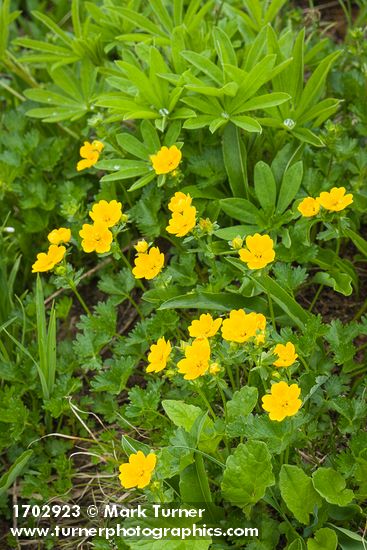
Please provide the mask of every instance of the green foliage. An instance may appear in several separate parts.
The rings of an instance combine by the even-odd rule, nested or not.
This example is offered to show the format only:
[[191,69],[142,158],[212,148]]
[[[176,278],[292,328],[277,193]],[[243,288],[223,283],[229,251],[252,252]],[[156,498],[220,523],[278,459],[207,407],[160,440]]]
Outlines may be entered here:
[[240,444],[231,456],[227,460],[222,483],[223,496],[235,505],[242,508],[247,515],[248,515],[253,505],[261,499],[264,495],[267,487],[272,486],[275,480],[272,471],[271,460],[271,456],[267,448],[266,444],[260,441],[250,441],[245,444]]
[[[325,10],[304,12],[298,5],[280,0],[184,0],[56,2],[0,0],[0,290],[0,450],[4,473],[0,479],[0,510],[6,525],[11,524],[11,501],[30,504],[123,501],[128,505],[195,503],[210,508],[210,523],[259,528],[260,537],[192,540],[122,540],[91,537],[94,548],[229,548],[309,550],[355,550],[365,544],[363,506],[367,496],[367,460],[365,379],[367,325],[365,291],[366,232],[367,114],[365,94],[367,10],[361,1],[352,9],[340,2],[347,25],[326,26]],[[121,487],[117,469],[138,451],[157,454],[157,463],[146,487]],[[113,224],[104,210],[105,235],[112,240],[103,253],[90,252],[81,228],[97,229],[98,210],[113,199],[121,204],[122,217]],[[67,227],[72,232],[61,260],[41,273],[33,273],[36,256],[48,251],[51,230]],[[354,202],[318,209],[320,193],[344,186]],[[288,412],[292,399],[264,408],[282,386],[298,385],[301,408]],[[186,207],[175,213],[174,194],[182,192],[195,210],[195,226],[185,231]],[[77,170],[84,142],[101,141],[99,154],[91,153],[89,169]],[[149,262],[141,239],[164,254],[163,266]],[[267,250],[252,250],[253,242],[269,236],[275,258],[269,259]],[[289,364],[279,365],[278,345],[294,344]],[[155,274],[137,279],[134,267],[140,258]],[[248,325],[230,321],[233,310],[258,315],[247,317]],[[200,356],[201,336],[208,335],[210,358]],[[191,521],[168,517],[165,526],[191,525]],[[171,147],[180,158],[174,168],[165,149]],[[251,268],[245,250],[265,264]],[[314,212],[304,212],[306,198],[316,199]],[[45,546],[56,549],[65,543],[49,538]],[[285,419],[274,421],[272,413],[289,412]],[[182,236],[167,227],[183,224]],[[163,155],[161,171],[152,155]],[[15,543],[26,547],[30,540],[20,539]],[[33,520],[24,518],[24,525],[35,526]]]

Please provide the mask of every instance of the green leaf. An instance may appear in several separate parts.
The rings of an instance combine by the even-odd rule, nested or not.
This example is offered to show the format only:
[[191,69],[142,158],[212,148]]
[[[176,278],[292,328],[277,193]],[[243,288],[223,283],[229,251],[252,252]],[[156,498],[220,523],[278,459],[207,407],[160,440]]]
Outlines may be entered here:
[[280,189],[279,194],[277,205],[277,210],[279,213],[283,213],[296,196],[301,184],[303,176],[303,165],[302,161],[298,161],[287,169],[284,173]]
[[331,468],[319,468],[312,474],[314,488],[325,500],[331,504],[335,504],[339,506],[345,506],[353,500],[354,494],[352,490],[346,488],[346,482],[342,475],[337,471]]
[[[234,197],[249,197],[247,174],[247,161],[246,150],[238,129],[233,124],[229,123],[226,127],[223,134],[223,155],[225,167],[227,172],[230,186]],[[239,220],[242,221],[249,221],[247,220]]]
[[242,509],[248,515],[254,504],[264,497],[267,487],[274,485],[275,479],[272,471],[271,456],[265,443],[258,441],[249,441],[245,444],[239,444],[232,456],[228,456],[221,486],[224,498]]
[[321,138],[320,138],[313,132],[310,129],[306,128],[297,128],[297,127],[293,129],[292,128],[291,132],[296,138],[303,142],[308,143],[316,147],[324,147],[325,145]]
[[341,53],[341,51],[337,51],[332,53],[322,60],[316,69],[308,80],[306,85],[302,93],[300,101],[295,113],[295,117],[296,119],[310,108],[310,106],[316,103],[320,97],[324,86],[327,75],[333,63]]
[[310,319],[311,315],[298,304],[293,297],[288,294],[281,286],[265,273],[262,273],[259,277],[255,277],[250,274],[249,277],[265,291],[270,294],[272,298],[299,327],[303,329],[305,325]]
[[252,132],[262,133],[262,128],[258,121],[255,119],[247,116],[241,115],[242,116],[238,115],[234,116],[230,117],[231,122],[240,128],[246,131],[251,133]]
[[213,30],[213,34],[214,44],[219,60],[222,66],[226,64],[237,65],[237,59],[236,54],[230,39],[223,29],[219,27],[215,27]]
[[162,406],[167,415],[174,424],[178,427],[182,427],[188,432],[190,432],[193,426],[195,421],[203,412],[199,407],[193,405],[187,404],[183,401],[173,400],[162,400]]
[[307,544],[307,550],[336,550],[338,545],[338,539],[336,533],[331,529],[327,528],[323,528],[316,531],[314,539],[308,539]]
[[330,268],[330,272],[319,272],[312,278],[312,282],[322,285],[331,287],[336,291],[346,296],[350,296],[353,291],[352,283],[352,279],[349,275],[345,273],[341,273],[338,268],[334,269]]
[[222,71],[211,61],[205,56],[188,50],[185,50],[180,53],[183,57],[198,69],[211,78],[214,82],[222,87],[223,83]]
[[257,225],[262,222],[261,215],[259,211],[249,200],[240,198],[229,198],[218,201],[223,211],[232,218],[247,224],[252,224]]
[[276,202],[276,192],[277,194],[276,184],[273,173],[269,165],[262,161],[260,161],[255,165],[254,176],[254,183],[255,193],[258,200],[262,208],[267,211],[272,212],[274,211]]
[[116,135],[116,139],[121,148],[131,154],[143,160],[148,161],[150,152],[149,152],[148,148],[135,137],[128,133],[121,133]]
[[239,105],[235,112],[231,114],[235,114],[247,111],[262,109],[273,107],[284,103],[292,97],[289,94],[281,92],[276,93],[266,94],[258,96],[244,102],[243,104]]
[[352,230],[346,227],[343,231],[344,235],[350,238],[358,250],[366,257],[367,257],[367,241],[362,237]]
[[306,525],[310,524],[310,514],[315,514],[315,508],[319,508],[322,504],[322,500],[319,495],[314,489],[311,478],[307,476],[301,468],[293,465],[284,464],[281,469],[279,479],[279,486],[282,497],[288,508],[293,514],[297,520]]
[[22,453],[15,461],[11,466],[7,472],[0,477],[0,496],[4,495],[14,482],[16,478],[20,475],[30,458],[33,454],[33,450],[29,450]]
[[162,1],[163,0],[150,0],[150,5],[154,12],[158,20],[165,28],[169,33],[173,30],[173,23],[169,14],[167,10]]
[[227,419],[226,432],[229,437],[237,437],[243,434],[243,425],[246,421],[247,416],[252,412],[257,403],[258,397],[258,390],[254,387],[246,386],[235,392],[231,400],[227,402]]
[[258,229],[258,227],[253,225],[237,225],[229,227],[218,229],[213,233],[219,238],[228,241],[232,240],[238,236],[243,237],[254,234]]
[[306,546],[303,540],[297,538],[290,544],[286,547],[286,550],[306,550]]
[[266,302],[260,298],[255,297],[251,298],[242,297],[237,294],[225,293],[215,293],[202,291],[198,291],[175,297],[164,302],[159,308],[160,310],[182,308],[193,308],[206,310],[229,311],[233,309],[243,308],[249,311],[255,310],[259,312],[266,312]]

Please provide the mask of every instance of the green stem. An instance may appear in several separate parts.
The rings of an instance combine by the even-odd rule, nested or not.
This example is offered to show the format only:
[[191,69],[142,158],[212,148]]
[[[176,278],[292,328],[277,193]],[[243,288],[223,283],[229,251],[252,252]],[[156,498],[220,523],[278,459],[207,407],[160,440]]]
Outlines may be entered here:
[[301,363],[302,363],[305,368],[306,372],[310,372],[308,371],[310,370],[308,365],[304,358],[301,356],[299,356],[299,359]]
[[91,312],[84,300],[81,296],[72,280],[69,280],[69,285],[71,289],[74,293],[80,304],[88,316],[91,316]]
[[314,297],[308,309],[309,312],[311,312],[317,301],[325,285],[321,284],[316,292]]
[[226,370],[232,386],[233,391],[236,391],[236,386],[235,382],[231,368],[231,365],[227,364],[226,365]]
[[208,409],[211,414],[216,421],[216,416],[214,411],[204,393],[198,384],[195,384],[195,388],[198,394],[201,398],[205,405]]
[[353,321],[355,321],[359,320],[366,311],[367,309],[367,299],[357,312],[353,318]]

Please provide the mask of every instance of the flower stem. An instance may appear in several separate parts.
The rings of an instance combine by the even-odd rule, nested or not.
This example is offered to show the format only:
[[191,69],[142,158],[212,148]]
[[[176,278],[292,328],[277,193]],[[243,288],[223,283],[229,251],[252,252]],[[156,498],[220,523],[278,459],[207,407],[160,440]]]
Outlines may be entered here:
[[314,297],[308,309],[309,312],[311,312],[317,301],[325,285],[321,284],[316,292]]
[[195,388],[198,394],[201,398],[205,405],[206,406],[213,417],[215,420],[216,418],[216,416],[214,411],[204,393],[200,387],[199,384],[195,384]]
[[88,316],[91,316],[91,312],[84,300],[81,296],[72,280],[69,280],[69,285],[71,289],[74,293],[80,304],[85,312]]

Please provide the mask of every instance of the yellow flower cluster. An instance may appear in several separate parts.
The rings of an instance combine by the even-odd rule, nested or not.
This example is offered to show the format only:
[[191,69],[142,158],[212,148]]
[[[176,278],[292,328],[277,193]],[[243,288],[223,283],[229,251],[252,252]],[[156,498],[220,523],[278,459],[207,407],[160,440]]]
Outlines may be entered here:
[[338,212],[344,209],[353,202],[353,194],[346,194],[346,189],[343,187],[334,187],[328,192],[321,192],[317,198],[307,197],[301,201],[297,208],[303,217],[312,217],[318,214],[321,207],[331,212]]
[[105,253],[110,251],[113,239],[113,235],[110,228],[116,225],[120,222],[122,215],[122,207],[121,203],[114,200],[108,202],[105,200],[100,200],[99,202],[93,205],[92,209],[89,213],[90,218],[93,220],[94,224],[83,224],[82,228],[79,232],[79,234],[82,238],[82,249],[87,253],[95,252],[100,253]]
[[[273,248],[273,240],[267,235],[261,235],[257,233],[255,235],[247,236],[245,241],[246,245],[246,248],[240,248],[239,251],[240,260],[247,264],[247,266],[250,270],[261,269],[275,260],[275,252]],[[235,248],[237,248],[239,241],[231,245]]]
[[37,258],[32,267],[32,273],[41,272],[46,272],[52,270],[56,265],[62,261],[66,253],[66,246],[60,246],[62,243],[67,244],[71,239],[71,232],[69,228],[60,227],[62,228],[52,230],[48,235],[48,241],[51,243],[46,253],[40,252],[42,253],[37,254]]
[[103,143],[95,139],[92,143],[85,141],[83,145],[80,149],[80,156],[83,158],[77,164],[77,171],[80,171],[95,165],[98,162],[100,154],[104,147]]
[[121,464],[119,468],[120,473],[119,477],[122,487],[129,489],[134,487],[143,488],[147,486],[150,482],[153,471],[156,465],[157,457],[154,453],[150,453],[146,457],[142,451],[137,451],[139,452],[130,455],[128,463]]
[[186,235],[195,227],[197,211],[195,207],[191,205],[192,199],[189,194],[185,194],[181,192],[176,192],[169,202],[168,207],[172,214],[166,229],[168,233],[176,235],[178,237],[182,237]]
[[174,145],[170,147],[164,146],[155,154],[150,156],[153,168],[157,175],[161,175],[166,174],[173,172],[178,166],[181,160],[182,156],[180,149],[176,148],[178,147]]

